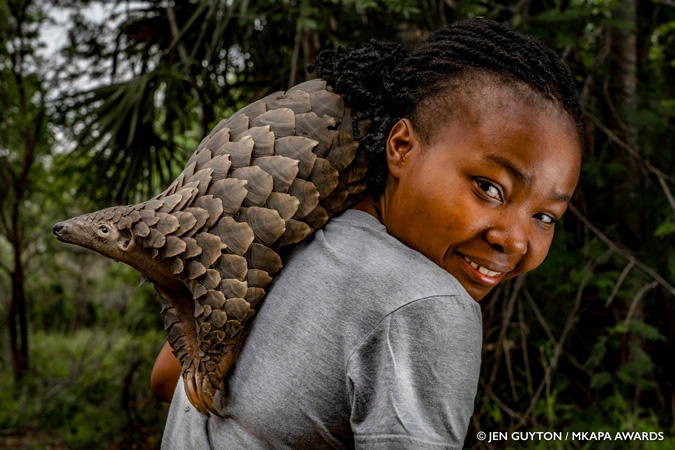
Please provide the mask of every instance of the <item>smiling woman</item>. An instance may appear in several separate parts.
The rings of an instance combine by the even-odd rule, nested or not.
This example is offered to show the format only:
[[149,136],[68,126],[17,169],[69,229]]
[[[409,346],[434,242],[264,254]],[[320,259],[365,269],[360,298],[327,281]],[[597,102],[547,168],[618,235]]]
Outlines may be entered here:
[[410,120],[402,119],[394,125],[387,141],[386,153],[389,172],[384,191],[377,201],[371,196],[356,207],[377,217],[392,235],[423,254],[457,278],[474,300],[481,300],[497,283],[535,269],[544,260],[552,240],[555,222],[563,215],[577,183],[581,156],[578,139],[570,124],[570,119],[550,108],[542,114],[542,107],[524,104],[506,87],[496,95],[508,98],[496,99],[495,105],[483,108],[480,112],[471,111],[471,118],[456,119],[440,128],[427,145],[416,133]]
[[[568,69],[553,52],[531,37],[514,32],[505,26],[489,20],[480,19],[458,23],[439,30],[409,56],[400,56],[400,49],[379,44],[360,50],[340,49],[320,55],[317,63],[320,75],[336,86],[336,90],[374,122],[374,130],[363,140],[372,155],[369,184],[371,195],[357,206],[385,224],[389,233],[423,254],[456,277],[474,300],[481,300],[497,283],[535,269],[544,259],[552,241],[554,225],[566,209],[576,186],[580,170],[583,127],[576,89]],[[374,85],[367,66],[379,57],[374,54],[388,52],[382,59],[394,66],[383,75],[384,94],[363,93]]]
[[224,380],[226,394],[213,404],[221,416],[207,417],[191,408],[179,378],[163,439],[163,448],[282,448],[453,449],[462,447],[472,413],[480,369],[482,333],[479,303],[496,284],[536,268],[544,260],[553,238],[555,223],[564,213],[577,184],[581,159],[581,123],[576,91],[569,71],[554,53],[539,42],[490,20],[464,21],[439,30],[409,55],[396,45],[374,42],[361,49],[340,48],[319,54],[315,63],[320,75],[354,112],[353,135],[358,136],[363,124],[370,124],[358,147],[369,161],[367,195],[352,209],[337,216],[291,254],[242,341],[235,364]]

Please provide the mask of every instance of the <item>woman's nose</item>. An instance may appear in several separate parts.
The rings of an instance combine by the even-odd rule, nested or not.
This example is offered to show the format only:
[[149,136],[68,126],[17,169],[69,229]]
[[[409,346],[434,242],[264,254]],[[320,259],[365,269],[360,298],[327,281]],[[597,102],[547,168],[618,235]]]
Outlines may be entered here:
[[486,238],[490,245],[502,253],[510,255],[523,255],[527,253],[528,249],[528,243],[527,228],[530,220],[526,221],[521,217],[515,217],[516,215],[509,215],[503,214],[500,218],[499,222],[489,228],[486,234]]

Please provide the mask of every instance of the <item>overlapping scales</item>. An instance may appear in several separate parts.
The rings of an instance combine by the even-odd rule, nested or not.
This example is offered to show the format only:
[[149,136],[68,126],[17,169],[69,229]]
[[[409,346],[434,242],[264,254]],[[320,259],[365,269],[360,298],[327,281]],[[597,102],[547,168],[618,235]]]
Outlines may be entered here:
[[171,291],[152,278],[162,299],[162,313],[170,345],[181,364],[188,398],[201,412],[218,414],[213,404],[213,398],[232,362],[232,349],[245,322],[252,317],[274,275],[282,268],[282,260],[277,251],[280,247],[297,243],[324,225],[331,215],[347,208],[360,200],[365,189],[365,162],[351,133],[351,113],[340,96],[330,91],[323,80],[313,80],[298,85],[286,92],[277,92],[249,105],[218,124],[201,143],[188,161],[184,170],[166,190],[152,199],[136,205],[111,208],[91,214],[90,220],[113,220],[118,228],[131,231],[140,249],[164,265],[167,272],[186,287],[188,294]]

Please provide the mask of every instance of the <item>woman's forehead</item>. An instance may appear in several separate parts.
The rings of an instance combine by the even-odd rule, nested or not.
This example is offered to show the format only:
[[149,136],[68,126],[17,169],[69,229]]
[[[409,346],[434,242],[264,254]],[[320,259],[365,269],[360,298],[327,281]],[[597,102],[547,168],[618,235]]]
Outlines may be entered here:
[[444,91],[419,103],[413,115],[413,123],[417,132],[425,143],[430,144],[442,134],[444,130],[458,123],[466,127],[484,126],[499,119],[508,118],[515,124],[524,120],[530,121],[536,118],[544,116],[560,124],[569,135],[579,138],[574,120],[564,109],[562,105],[534,90],[522,82],[489,75],[482,75],[475,77],[468,77],[465,83],[449,83]]
[[444,125],[431,146],[437,154],[428,156],[433,159],[444,160],[446,155],[450,164],[468,163],[474,166],[499,166],[515,178],[524,182],[546,178],[559,180],[561,185],[567,190],[576,186],[581,158],[581,152],[577,134],[567,115],[553,108],[519,104],[483,109],[481,119],[477,121],[454,121]]

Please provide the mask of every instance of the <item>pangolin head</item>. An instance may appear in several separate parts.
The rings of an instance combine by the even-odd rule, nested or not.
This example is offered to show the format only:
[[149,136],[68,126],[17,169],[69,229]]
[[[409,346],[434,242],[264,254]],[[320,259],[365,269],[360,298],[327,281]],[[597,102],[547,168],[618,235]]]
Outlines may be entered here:
[[[191,402],[203,413],[220,415],[213,406],[213,398],[232,361],[233,338],[237,331],[230,328],[228,335],[213,326],[214,334],[210,335],[211,324],[224,326],[217,311],[210,322],[197,323],[195,319],[199,312],[203,316],[204,309],[196,300],[188,285],[194,286],[194,282],[174,272],[183,271],[183,262],[176,268],[177,259],[174,255],[200,251],[194,248],[188,249],[184,241],[167,234],[180,231],[180,222],[175,215],[156,211],[159,201],[153,200],[137,205],[112,207],[66,220],[54,225],[53,232],[60,241],[87,248],[114,260],[126,263],[138,270],[145,280],[153,282],[162,303],[162,314],[170,343],[181,364],[186,393]],[[212,291],[206,294],[217,304],[226,300],[219,292]],[[212,247],[220,251],[222,245],[212,243]]]
[[[141,238],[151,231],[145,226],[131,227],[142,218],[141,213],[132,206],[116,206],[76,217],[58,223],[53,226],[53,233],[60,241],[77,245],[97,252],[116,261],[123,262],[135,268],[147,279],[153,281],[163,292],[176,287],[175,278],[167,266],[153,257],[159,251],[154,248],[143,248]],[[138,220],[132,220],[137,214]]]

